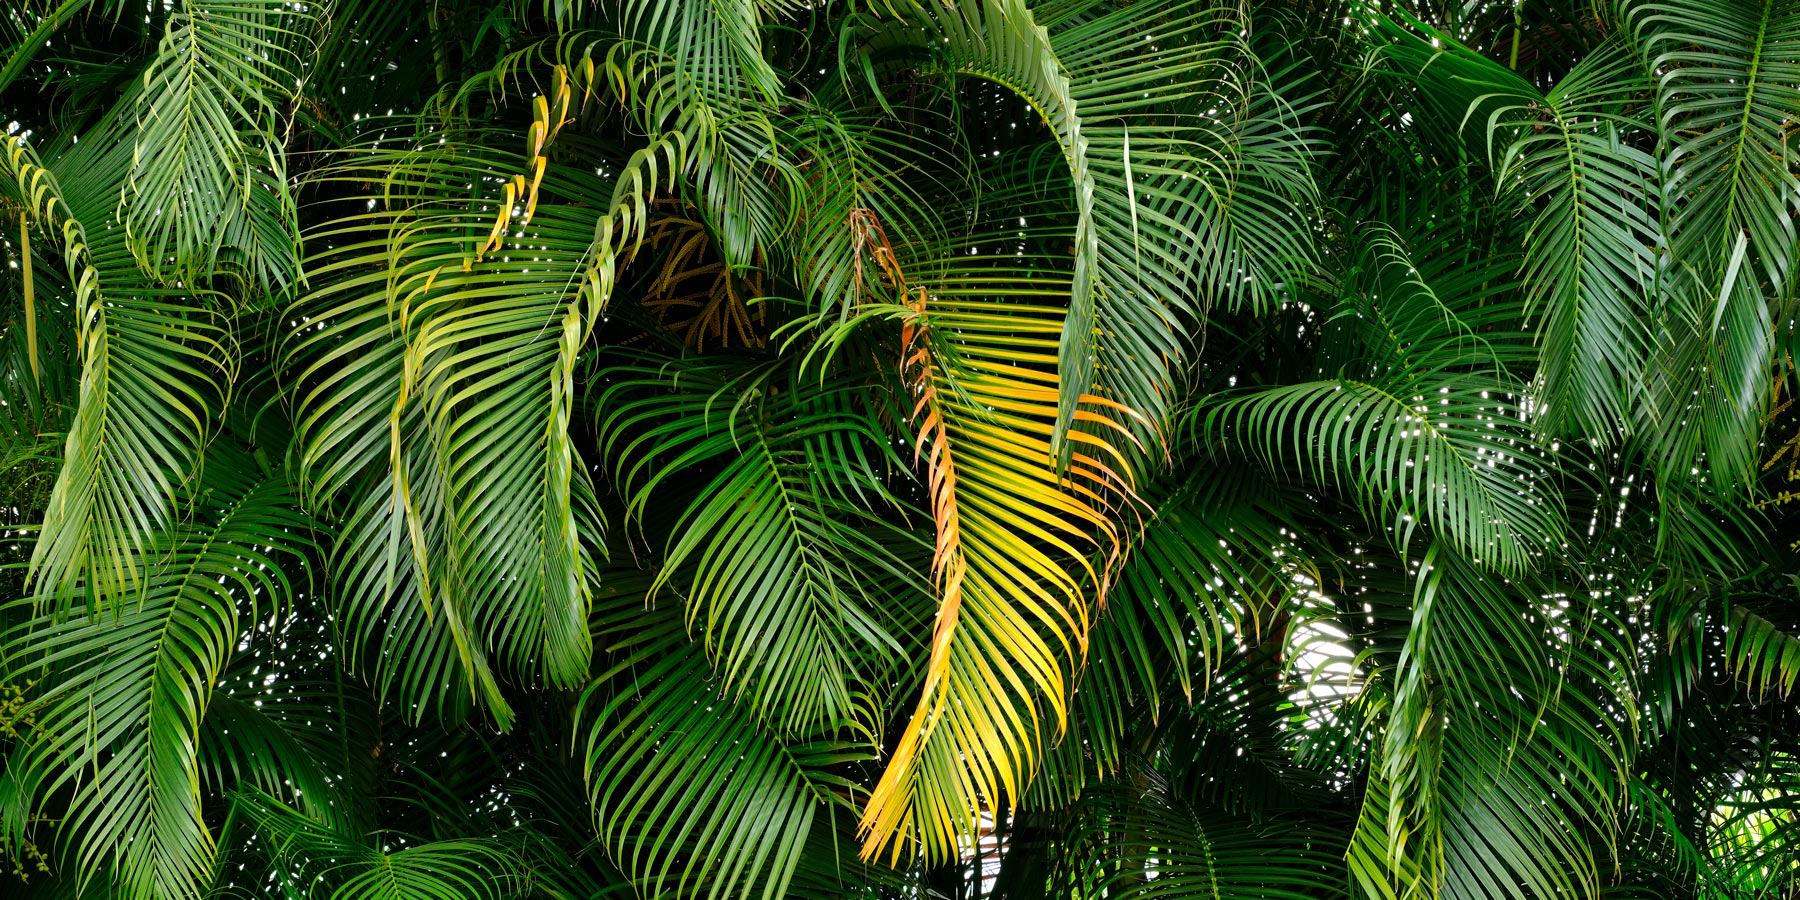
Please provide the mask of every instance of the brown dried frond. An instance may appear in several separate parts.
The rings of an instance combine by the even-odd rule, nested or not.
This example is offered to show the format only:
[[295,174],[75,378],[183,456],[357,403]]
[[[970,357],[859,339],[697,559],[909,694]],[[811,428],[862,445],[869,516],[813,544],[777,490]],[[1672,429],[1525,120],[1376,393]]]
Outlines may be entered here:
[[645,304],[695,352],[709,347],[763,347],[765,340],[759,329],[767,322],[764,307],[752,307],[749,301],[764,294],[763,273],[754,269],[742,274],[733,274],[722,260],[705,225],[692,216],[689,205],[667,198],[656,201],[656,206],[667,213],[653,216],[641,252],[658,260],[646,287]]

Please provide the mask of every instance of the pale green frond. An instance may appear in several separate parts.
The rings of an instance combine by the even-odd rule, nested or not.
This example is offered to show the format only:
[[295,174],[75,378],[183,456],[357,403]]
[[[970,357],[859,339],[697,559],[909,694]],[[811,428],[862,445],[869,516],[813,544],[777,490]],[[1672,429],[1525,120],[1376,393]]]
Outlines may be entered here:
[[[308,237],[324,249],[308,263],[320,284],[293,307],[290,351],[300,379],[296,432],[313,502],[350,505],[336,554],[339,576],[354,587],[343,609],[348,646],[360,665],[372,662],[384,691],[397,687],[410,718],[479,701],[504,722],[510,717],[495,677],[501,672],[569,687],[585,677],[590,649],[585,623],[590,588],[581,561],[594,542],[588,474],[570,435],[576,357],[604,312],[621,248],[643,227],[646,195],[661,179],[657,144],[632,156],[612,186],[572,168],[552,167],[541,184],[547,198],[526,215],[494,207],[517,201],[504,155],[480,146],[427,143],[417,150],[370,150],[324,176],[335,183],[381,179],[382,189],[363,198],[369,211],[324,224]],[[406,647],[427,648],[428,668],[407,661]],[[506,186],[504,201],[491,193],[496,181]]]
[[135,98],[132,164],[120,211],[134,255],[147,273],[169,281],[202,279],[224,265],[238,267],[261,289],[278,291],[295,280],[299,259],[296,212],[287,182],[285,152],[279,137],[282,109],[294,92],[303,53],[295,48],[297,34],[311,27],[311,14],[282,0],[185,0],[169,19],[157,54],[145,71]]

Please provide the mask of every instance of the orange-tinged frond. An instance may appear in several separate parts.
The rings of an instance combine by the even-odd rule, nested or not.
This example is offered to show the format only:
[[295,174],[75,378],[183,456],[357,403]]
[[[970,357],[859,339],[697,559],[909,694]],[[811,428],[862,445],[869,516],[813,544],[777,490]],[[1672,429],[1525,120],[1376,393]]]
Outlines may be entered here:
[[[1080,448],[1060,471],[1051,445],[1058,409],[1056,344],[1064,309],[994,301],[994,295],[1019,297],[1041,292],[1046,282],[989,270],[933,293],[919,287],[907,291],[912,313],[903,323],[903,372],[914,396],[915,459],[923,463],[936,530],[933,575],[940,603],[919,703],[866,807],[860,831],[865,859],[885,855],[896,861],[919,852],[934,860],[953,858],[984,810],[1015,802],[1039,766],[1045,743],[1066,729],[1068,688],[1085,657],[1087,631],[1124,549],[1121,516],[1132,504],[1134,480],[1124,455],[1097,434],[1131,434],[1115,419],[1120,405],[1087,396],[1080,415],[1100,427],[1078,436]],[[879,248],[871,253],[883,275],[893,281],[900,272],[872,223],[863,225]]]

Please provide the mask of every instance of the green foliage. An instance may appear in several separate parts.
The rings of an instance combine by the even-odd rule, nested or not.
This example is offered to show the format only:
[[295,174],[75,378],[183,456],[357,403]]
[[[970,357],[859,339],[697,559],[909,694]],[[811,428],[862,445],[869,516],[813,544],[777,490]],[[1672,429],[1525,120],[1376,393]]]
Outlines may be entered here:
[[1237,898],[1778,900],[1800,893],[1800,403],[1799,157],[1800,8],[1768,0],[1622,0],[1597,6],[1185,0],[549,0],[543,3],[197,0],[145,5],[67,0],[0,10],[0,557],[0,891],[7,898],[386,900]]

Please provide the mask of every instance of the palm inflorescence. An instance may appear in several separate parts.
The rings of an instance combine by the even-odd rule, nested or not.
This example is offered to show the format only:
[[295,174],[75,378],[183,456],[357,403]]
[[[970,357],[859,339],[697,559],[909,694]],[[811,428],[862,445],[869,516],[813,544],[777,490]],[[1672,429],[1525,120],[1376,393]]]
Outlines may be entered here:
[[317,0],[21,1],[0,12],[0,484],[0,855],[7,898],[425,900],[532,898],[1706,898],[1800,898],[1800,273],[1800,5],[1788,0],[1417,3],[1412,0]]

